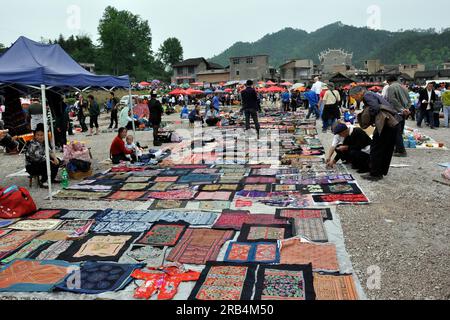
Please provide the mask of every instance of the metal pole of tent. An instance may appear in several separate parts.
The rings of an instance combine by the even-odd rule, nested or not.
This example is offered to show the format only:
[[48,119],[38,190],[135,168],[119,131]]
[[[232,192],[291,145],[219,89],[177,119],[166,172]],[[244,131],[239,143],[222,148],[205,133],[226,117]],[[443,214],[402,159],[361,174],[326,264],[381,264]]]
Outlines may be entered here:
[[133,130],[133,134],[136,141],[137,141],[136,135],[136,131],[134,117],[134,107],[132,99],[132,94],[131,87],[129,87],[129,107],[131,111],[132,124]]
[[49,117],[50,121],[50,125],[52,140],[52,152],[54,153],[56,152],[55,147],[56,145],[55,140],[54,127],[53,122],[53,118],[50,106],[47,112],[48,112]]
[[51,171],[50,160],[50,150],[48,134],[48,117],[47,113],[46,94],[46,87],[45,85],[41,85],[41,94],[43,111],[44,119],[44,126],[45,150],[46,156],[47,176],[48,180],[49,196],[51,202],[53,200],[52,191]]

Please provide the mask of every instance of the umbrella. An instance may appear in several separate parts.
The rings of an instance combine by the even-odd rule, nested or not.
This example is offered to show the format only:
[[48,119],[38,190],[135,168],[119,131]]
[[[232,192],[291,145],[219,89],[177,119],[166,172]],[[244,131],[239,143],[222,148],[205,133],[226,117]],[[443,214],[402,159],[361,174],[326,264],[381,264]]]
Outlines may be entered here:
[[186,93],[186,91],[181,89],[176,89],[172,91],[168,94],[171,95],[185,95]]
[[266,85],[270,86],[274,86],[277,84],[269,80],[266,84]]
[[267,89],[266,88],[266,92],[273,93],[280,92],[284,92],[285,90],[285,89],[280,87],[274,86],[272,87],[271,87]]
[[199,90],[191,89],[187,89],[185,92],[185,94],[193,96],[191,95],[197,95],[204,94],[203,91]]
[[203,87],[204,85],[204,83],[202,82],[195,82],[190,85],[198,87]]
[[139,83],[140,86],[145,87],[151,86],[151,83],[143,81],[144,82]]
[[232,93],[233,91],[233,90],[229,88],[224,90],[226,93]]
[[225,91],[218,89],[217,90],[216,88],[215,93],[225,93]]
[[210,89],[208,89],[203,92],[206,94],[213,94],[214,92]]
[[293,84],[287,81],[287,82],[282,83],[279,85],[289,87],[293,85]]

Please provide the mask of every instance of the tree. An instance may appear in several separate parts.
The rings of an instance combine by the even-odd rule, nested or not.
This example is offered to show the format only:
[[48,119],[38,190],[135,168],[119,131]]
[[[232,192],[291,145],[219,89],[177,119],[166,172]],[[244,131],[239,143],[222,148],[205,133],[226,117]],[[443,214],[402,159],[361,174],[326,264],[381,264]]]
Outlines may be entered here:
[[7,49],[1,42],[0,44],[0,54],[3,54],[6,50]]
[[98,31],[100,35],[101,56],[102,60],[101,69],[106,71],[115,75],[128,74],[141,79],[150,68],[152,60],[151,57],[152,53],[151,49],[152,39],[151,30],[147,21],[142,20],[139,15],[135,15],[128,11],[120,11],[109,5],[105,10],[98,27]]
[[183,49],[180,41],[176,38],[168,38],[160,47],[158,52],[158,56],[161,61],[172,69],[173,65],[183,60]]
[[71,36],[66,39],[61,34],[58,39],[53,41],[53,44],[58,44],[75,60],[80,63],[96,63],[97,57],[97,49],[94,45],[91,39],[88,35],[83,35]]

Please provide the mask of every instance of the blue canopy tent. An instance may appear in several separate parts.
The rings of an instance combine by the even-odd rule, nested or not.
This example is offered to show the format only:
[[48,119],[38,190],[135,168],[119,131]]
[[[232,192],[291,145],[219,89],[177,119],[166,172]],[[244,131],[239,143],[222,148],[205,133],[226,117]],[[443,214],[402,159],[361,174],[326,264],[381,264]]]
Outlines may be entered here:
[[[20,37],[0,58],[0,86],[15,86],[19,85],[41,91],[45,131],[48,132],[46,96],[46,91],[55,88],[70,88],[79,91],[84,91],[92,87],[97,87],[105,90],[117,88],[126,88],[131,90],[130,80],[128,76],[115,77],[113,76],[101,76],[95,75],[87,71],[75,61],[58,45],[47,45],[36,42],[24,37]],[[50,200],[52,200],[52,191],[50,175],[50,163],[48,135],[45,135],[47,166]]]

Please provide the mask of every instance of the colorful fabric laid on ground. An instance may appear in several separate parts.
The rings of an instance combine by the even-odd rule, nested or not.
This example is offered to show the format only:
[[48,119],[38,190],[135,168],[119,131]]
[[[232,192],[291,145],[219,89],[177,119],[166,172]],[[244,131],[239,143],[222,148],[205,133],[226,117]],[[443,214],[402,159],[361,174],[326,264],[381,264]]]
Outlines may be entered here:
[[248,184],[273,184],[277,182],[277,179],[273,177],[261,176],[252,176],[250,177],[246,177],[245,179],[245,183]]
[[21,248],[13,254],[2,260],[1,261],[2,264],[7,264],[14,260],[18,259],[22,259],[29,258],[31,254],[37,250],[41,247],[49,243],[48,241],[33,239],[32,241]]
[[243,300],[248,301],[252,297],[255,280],[256,265],[246,264],[233,264],[213,262],[208,262],[205,269],[204,269],[191,294],[188,300],[221,301],[236,301]]
[[150,206],[149,210],[158,210],[177,209],[181,209],[186,207],[187,203],[187,201],[177,200],[155,200],[151,206]]
[[55,260],[38,261],[23,259],[25,260],[16,260],[7,265],[3,266],[0,270],[0,292],[48,292],[52,290],[54,286],[65,278],[70,268],[75,266],[63,261],[53,261]]
[[185,233],[178,244],[170,253],[167,260],[182,263],[203,265],[208,261],[215,261],[219,253],[221,248],[225,242],[232,239],[234,235],[234,231],[207,229],[193,229],[189,228]]
[[294,219],[293,229],[295,236],[300,236],[314,242],[328,242],[328,237],[325,229],[324,224],[322,217],[317,218],[299,219],[298,218]]
[[149,268],[145,270],[135,270],[132,275],[133,278],[140,280],[144,280],[144,284],[135,290],[134,298],[139,299],[149,299],[158,292],[157,300],[171,300],[175,297],[179,287],[182,282],[189,282],[198,280],[200,276],[200,273],[192,270],[185,270],[176,266],[167,267],[158,269],[153,268]]
[[117,262],[123,254],[137,238],[141,234],[137,233],[125,233],[121,234],[109,235],[104,236],[100,235],[90,235],[80,241],[76,241],[64,252],[57,259],[72,262],[95,261],[104,261]]
[[37,231],[13,231],[8,233],[0,238],[0,259],[1,259],[9,255],[14,251],[18,249],[22,246],[38,236],[41,233]]
[[69,236],[69,233],[64,231],[54,230],[48,230],[50,231],[45,231],[43,234],[38,237],[36,239],[43,240],[56,242],[54,241],[60,241],[67,240]]
[[62,220],[54,219],[44,219],[42,220],[22,220],[9,227],[10,229],[28,231],[39,231],[52,230],[57,228],[62,222]]
[[331,204],[367,204],[369,203],[369,199],[363,194],[331,194],[327,195],[314,195],[313,198],[314,202],[318,203]]
[[325,220],[333,220],[331,209],[277,209],[276,212],[276,218],[281,219],[285,218],[290,219],[301,219],[318,218],[322,217],[324,221]]
[[134,261],[139,263],[144,262],[149,266],[154,267],[159,267],[164,265],[164,260],[165,256],[166,248],[162,248],[162,249],[149,246],[144,246],[142,247],[133,247],[128,250],[125,255],[121,258],[119,262]]
[[310,265],[298,265],[260,266],[258,273],[254,300],[267,300],[271,301],[280,300],[286,301],[303,300],[315,300],[315,294],[313,284],[313,279],[312,266]]
[[61,216],[61,219],[79,219],[84,220],[91,219],[101,211],[91,211],[73,210],[69,210]]
[[301,242],[301,240],[297,238],[290,239],[281,241],[280,256],[281,256],[280,263],[288,265],[301,265],[312,264],[314,271],[330,271],[334,272],[339,271],[339,264],[337,260],[336,246],[333,244],[317,244]]
[[125,211],[108,209],[96,217],[97,222],[148,222],[153,223],[159,221],[175,222],[182,221],[189,223],[190,225],[201,226],[211,226],[217,218],[217,214],[212,212],[188,211],[170,211],[164,210],[156,211]]
[[[79,270],[75,270],[67,276],[65,280],[60,283],[56,286],[56,290],[82,294],[98,294],[106,292],[112,292],[121,290],[127,286],[132,281],[131,274],[137,269],[143,268],[146,265],[136,264],[99,263],[97,262],[87,262],[82,264]],[[79,276],[79,282],[71,283],[70,280],[75,278]]]
[[177,181],[180,183],[202,183],[206,184],[211,183],[217,181],[220,177],[219,175],[215,174],[190,174],[182,176],[181,176],[179,180]]
[[51,245],[47,246],[39,252],[37,252],[28,258],[32,258],[36,260],[53,260],[55,259],[69,248],[74,242],[75,241],[66,240],[63,240],[52,243]]
[[[217,229],[233,229],[238,231],[241,230],[244,224],[249,224],[272,225],[283,224],[283,220],[276,219],[273,215],[256,214],[252,214],[248,211],[238,211],[224,210],[217,221],[212,228]],[[284,220],[285,224],[288,224],[288,220]]]
[[1,237],[12,231],[13,230],[7,229],[0,229],[0,237]]
[[148,183],[127,183],[123,185],[120,191],[142,191],[147,189],[148,185]]
[[56,218],[61,212],[61,210],[40,210],[38,211],[32,215],[27,217],[27,219],[32,220],[47,219]]
[[237,241],[240,242],[250,242],[255,241],[257,242],[271,240],[280,240],[287,239],[292,237],[292,227],[289,225],[270,225],[248,224],[243,224],[240,234]]
[[85,191],[69,190],[60,190],[55,196],[54,194],[54,198],[59,199],[79,199],[94,200],[98,200],[104,198],[105,198],[111,193],[109,192],[89,192]]
[[175,223],[171,223],[165,222],[160,221],[151,228],[137,243],[138,244],[149,245],[158,247],[162,247],[166,246],[171,247],[175,246],[183,235],[187,228],[188,228],[189,224],[180,222]]
[[132,191],[116,191],[109,196],[108,199],[113,200],[123,200],[134,201],[138,200],[142,198],[146,195],[146,192]]
[[16,221],[17,223],[17,219],[0,219],[0,228],[8,227],[9,226],[15,223]]
[[92,231],[95,233],[138,233],[145,232],[151,228],[151,223],[145,222],[141,222],[97,222],[94,227]]
[[204,211],[208,211],[221,212],[230,208],[231,204],[229,201],[201,201],[199,205],[199,209]]
[[275,264],[279,263],[280,259],[279,249],[277,242],[268,243],[262,242],[248,243],[236,242],[232,242],[229,246],[225,255],[224,261],[232,263],[252,263],[271,264]]
[[354,280],[352,275],[346,275],[326,274],[314,273],[314,288],[316,295],[316,300],[336,301],[343,300],[358,300],[358,296],[355,285]]
[[196,201],[223,201],[230,201],[233,196],[233,192],[218,191],[214,192],[199,192],[195,198]]
[[191,190],[170,190],[172,191],[154,192],[150,192],[147,194],[147,198],[151,199],[170,200],[174,199],[175,200],[190,200],[195,198],[196,192]]
[[57,229],[59,231],[65,231],[69,233],[74,233],[78,231],[79,230],[86,230],[86,228],[90,228],[90,227],[94,222],[95,224],[95,220],[73,219],[75,220],[68,220],[63,222]]

